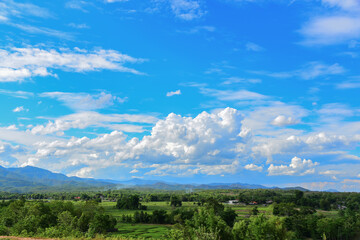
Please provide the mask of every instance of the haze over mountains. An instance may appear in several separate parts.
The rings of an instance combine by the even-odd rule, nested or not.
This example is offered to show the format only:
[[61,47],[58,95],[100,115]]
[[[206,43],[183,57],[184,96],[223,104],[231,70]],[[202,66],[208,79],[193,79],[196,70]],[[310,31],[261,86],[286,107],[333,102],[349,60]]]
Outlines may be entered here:
[[[69,177],[60,173],[56,173],[40,168],[29,166],[18,168],[5,168],[0,165],[0,191],[13,192],[25,192],[48,191],[69,191],[97,189],[112,189],[129,187],[134,188],[151,188],[167,190],[205,189],[265,189],[270,187],[268,187],[261,185],[241,183],[220,183],[198,184],[187,184],[171,183],[154,180],[150,180],[134,179],[126,181],[121,181],[106,179],[94,179],[74,177]],[[296,187],[296,188],[307,192],[307,189]],[[285,189],[295,189],[293,188],[282,188]]]

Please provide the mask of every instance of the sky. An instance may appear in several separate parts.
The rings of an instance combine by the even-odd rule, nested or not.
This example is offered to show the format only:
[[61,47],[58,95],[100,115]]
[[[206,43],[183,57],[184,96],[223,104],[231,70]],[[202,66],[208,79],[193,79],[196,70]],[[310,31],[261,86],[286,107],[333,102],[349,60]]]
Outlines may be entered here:
[[72,176],[103,179],[127,180],[136,178],[181,183],[245,183],[272,186],[300,186],[313,190],[360,191],[360,66],[360,1],[356,0],[90,0],[66,0],[41,1],[0,0],[0,165],[7,167],[35,166]]

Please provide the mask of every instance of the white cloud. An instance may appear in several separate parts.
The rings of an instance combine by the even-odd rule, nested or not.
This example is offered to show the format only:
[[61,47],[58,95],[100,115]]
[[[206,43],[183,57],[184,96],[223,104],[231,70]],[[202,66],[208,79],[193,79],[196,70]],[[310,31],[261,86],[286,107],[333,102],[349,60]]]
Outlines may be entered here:
[[264,169],[262,168],[264,167],[253,164],[248,164],[243,167],[246,169],[252,171],[258,171],[260,172]]
[[135,173],[140,172],[136,169],[134,169],[129,172],[130,173]]
[[[322,117],[325,118],[329,118],[329,116],[335,116],[350,117],[355,115],[356,111],[356,109],[351,108],[344,104],[338,103],[331,103],[327,104],[324,104],[321,109],[318,110],[318,114],[319,112],[320,116],[323,115]],[[360,112],[360,110],[357,110],[357,112]]]
[[65,3],[65,7],[67,8],[79,10],[84,12],[88,12],[86,8],[93,5],[94,4],[90,1],[78,0],[70,0]]
[[178,32],[188,34],[196,34],[202,32],[213,32],[217,29],[215,27],[211,26],[203,25],[205,26],[197,26],[192,28],[188,30],[180,31],[180,30],[176,32]]
[[11,125],[5,128],[8,130],[17,130],[18,129],[14,123],[13,125]]
[[[247,159],[247,148],[238,145],[245,145],[249,134],[242,134],[241,113],[234,109],[228,108],[211,114],[204,112],[193,118],[170,114],[166,119],[158,121],[152,129],[150,135],[144,137],[140,140],[136,138],[129,139],[121,132],[115,131],[92,139],[86,138],[58,139],[54,141],[42,141],[35,143],[36,153],[23,160],[25,165],[30,158],[38,165],[49,164],[48,160],[51,159],[51,163],[58,168],[66,166],[81,166],[85,165],[97,169],[124,164],[128,166],[130,162],[134,169],[138,169],[141,165],[133,166],[140,162],[143,168],[150,169],[149,175],[154,174],[159,175],[178,174],[182,175],[203,174],[213,175],[236,172],[239,166],[238,159]],[[59,130],[59,126],[46,126],[48,131]],[[77,119],[83,118],[77,114],[72,118]],[[126,118],[133,119],[133,115]],[[139,120],[145,117],[138,116]],[[45,130],[44,128],[36,131]]]
[[221,84],[228,85],[239,83],[249,83],[256,84],[254,83],[259,83],[263,82],[259,79],[250,79],[235,77],[228,77],[230,78],[225,78],[225,81],[221,82],[223,83]]
[[252,151],[256,158],[260,156],[266,157],[268,162],[271,162],[274,155],[278,158],[283,157],[287,157],[294,154],[312,156],[312,158],[324,158],[324,156],[331,157],[332,159],[345,160],[352,160],[353,157],[346,152],[353,149],[355,149],[360,138],[360,135],[355,135],[357,133],[355,132],[348,136],[342,135],[333,135],[322,133],[313,133],[304,136],[300,136],[278,137],[269,141],[268,138],[257,138],[258,144],[252,147]]
[[271,123],[272,125],[277,126],[282,126],[293,125],[299,123],[299,121],[291,117],[287,117],[283,115],[280,115],[276,117]]
[[355,16],[348,16],[334,16],[318,17],[313,19],[309,22],[303,26],[303,27],[299,32],[306,38],[302,43],[306,45],[328,45],[341,43],[355,39],[360,38],[360,18]]
[[35,95],[31,92],[19,91],[14,91],[2,89],[0,89],[0,94],[6,95],[14,97],[19,98],[27,99],[34,96]]
[[48,18],[52,16],[46,9],[33,4],[27,3],[20,3],[10,0],[5,0],[1,2],[0,3],[0,16],[3,20],[4,21],[8,20],[13,17],[15,17],[32,16],[44,18]]
[[45,35],[58,37],[64,39],[73,39],[71,34],[43,27],[38,27],[24,24],[24,22],[18,23],[21,19],[22,21],[26,17],[54,18],[54,14],[51,13],[46,9],[33,4],[27,3],[18,3],[14,1],[10,0],[5,0],[0,3],[0,23],[6,24],[10,26],[15,27],[22,30],[30,33],[41,34],[45,34]]
[[[244,126],[252,130],[255,135],[264,136],[274,138],[272,137],[277,136],[277,138],[288,137],[292,135],[298,135],[302,133],[302,131],[286,128],[287,129],[281,128],[274,128],[274,123],[282,125],[280,124],[290,123],[300,122],[302,118],[307,116],[310,112],[306,109],[301,106],[297,105],[293,105],[287,104],[280,102],[271,102],[266,105],[257,107],[253,109],[246,112],[246,116],[243,122]],[[278,117],[280,116],[286,116],[284,121],[279,121],[283,119]],[[275,122],[273,121],[278,118],[278,121]]]
[[201,87],[200,90],[202,94],[214,97],[222,101],[254,101],[268,99],[269,97],[258,93],[249,91],[244,89],[240,90],[223,90],[213,89]]
[[290,78],[295,77],[300,78],[305,80],[309,80],[321,77],[332,75],[336,75],[341,74],[345,72],[345,70],[342,66],[337,63],[331,65],[318,62],[314,61],[316,62],[310,62],[306,64],[306,65],[299,69],[287,72],[275,72],[271,73],[262,71],[254,71],[254,73],[262,75],[264,75],[277,78]]
[[129,0],[105,0],[106,3],[110,3],[121,2],[126,2]]
[[185,20],[191,20],[196,19],[202,17],[205,13],[205,12],[200,4],[200,1],[194,0],[169,0],[170,5],[171,9],[177,18],[179,18]]
[[109,93],[102,92],[98,94],[91,95],[86,93],[76,93],[54,92],[46,92],[39,95],[41,97],[47,97],[56,99],[62,102],[67,106],[72,109],[80,111],[89,110],[93,110],[105,108],[113,105],[117,102],[122,103],[127,100],[125,98],[121,98],[113,95]]
[[347,81],[341,82],[336,84],[336,88],[341,89],[351,89],[360,88],[360,80],[349,80],[351,81]]
[[315,168],[314,167],[320,164],[316,162],[312,162],[309,158],[309,160],[303,159],[302,161],[301,158],[295,157],[291,159],[291,163],[287,166],[288,165],[282,165],[276,166],[272,164],[269,166],[268,170],[267,170],[270,176],[275,175],[301,175],[299,176],[316,173],[315,172]]
[[150,168],[156,168],[146,173],[146,175],[164,176],[168,175],[189,176],[196,174],[217,175],[230,174],[234,174],[238,167],[239,163],[235,159],[235,161],[229,164],[209,165],[200,164],[194,165],[187,164],[185,165],[155,164],[151,165]]
[[175,90],[177,91],[173,91],[167,92],[166,96],[169,97],[176,95],[181,95],[181,90]]
[[[92,126],[99,127],[103,127],[115,130],[122,130],[128,132],[141,132],[145,131],[141,125],[137,125],[125,124],[128,123],[139,123],[144,124],[155,123],[157,119],[153,116],[140,114],[139,115],[133,114],[102,114],[95,112],[81,112],[77,113],[68,115],[58,118],[54,121],[50,121],[45,125],[38,125],[31,129],[31,133],[36,134],[52,134],[52,133],[65,131],[73,128],[82,129]],[[118,124],[120,123],[126,123],[124,124]]]
[[16,156],[19,154],[22,154],[26,152],[26,149],[22,147],[19,145],[15,145],[15,146],[8,143],[2,142],[0,140],[0,165],[9,167],[13,165],[14,164],[16,164],[17,160]]
[[72,40],[74,39],[72,35],[68,33],[52,29],[44,27],[39,27],[23,24],[12,23],[8,23],[8,25],[15,27],[29,33],[35,34],[39,34],[51,36],[59,38],[68,40]]
[[[102,168],[112,168],[116,167],[127,168],[127,173],[135,169],[147,175],[163,176],[168,175],[186,176],[197,174],[216,175],[241,173],[241,169],[257,171],[267,169],[269,175],[289,175],[300,176],[314,173],[316,167],[322,178],[328,178],[334,175],[329,169],[349,173],[345,166],[341,168],[336,168],[337,164],[329,165],[328,160],[347,161],[358,162],[360,158],[348,152],[356,148],[360,140],[360,126],[350,125],[339,122],[344,129],[334,126],[342,134],[334,134],[327,126],[323,133],[312,130],[307,131],[295,129],[274,127],[271,123],[277,116],[282,115],[296,120],[308,115],[308,111],[299,106],[273,102],[270,106],[257,107],[251,111],[240,111],[230,108],[216,110],[211,113],[203,112],[194,117],[185,117],[171,113],[163,121],[148,115],[112,114],[106,115],[93,112],[83,112],[69,115],[56,119],[50,119],[48,124],[35,126],[27,132],[13,129],[0,128],[0,139],[26,144],[31,151],[17,158],[20,165],[30,164],[55,170],[60,171],[71,165],[74,170],[73,175],[88,173],[87,177],[95,174]],[[87,137],[50,137],[39,134],[49,134],[58,133],[73,128],[83,129],[88,127],[114,129],[111,133],[91,138]],[[143,131],[144,126],[151,128],[148,134],[140,139],[127,136],[122,131],[134,132]],[[292,157],[296,155],[305,156],[308,160]],[[335,176],[340,180],[345,176],[340,174]],[[355,177],[359,171],[352,173],[351,177]],[[131,130],[124,130],[127,126]],[[322,165],[317,167],[319,161]],[[277,164],[272,160],[277,159]],[[353,165],[353,169],[359,169]],[[285,163],[292,158],[291,162]]]
[[360,38],[360,20],[359,16],[360,10],[360,3],[356,0],[322,0],[322,3],[325,8],[325,14],[313,18],[302,26],[303,27],[298,32],[303,35],[304,39],[301,43],[310,46],[317,45],[328,45],[346,43],[352,42],[356,39]]
[[341,174],[341,172],[336,170],[328,170],[324,171],[318,173],[320,174],[325,175],[334,175]]
[[17,107],[11,111],[16,112],[28,111],[28,109],[26,109],[22,106],[18,106],[20,107]]
[[142,62],[142,59],[137,59],[113,50],[97,50],[93,51],[81,50],[72,51],[68,49],[63,49],[59,50],[51,49],[48,50],[36,48],[12,48],[8,50],[0,49],[0,82],[22,81],[26,78],[38,76],[57,76],[48,71],[51,69],[60,69],[64,71],[85,72],[89,71],[110,70],[124,72],[128,72],[136,74],[141,74],[136,70],[124,66],[124,64]]
[[264,48],[252,42],[248,42],[247,44],[246,42],[245,48],[246,46],[246,50],[250,51],[259,52],[264,50]]
[[74,23],[69,23],[68,25],[71,27],[79,29],[89,29],[90,27],[85,23],[78,24]]
[[325,5],[332,7],[338,7],[344,10],[349,11],[356,11],[360,9],[360,2],[357,0],[322,0],[322,3]]

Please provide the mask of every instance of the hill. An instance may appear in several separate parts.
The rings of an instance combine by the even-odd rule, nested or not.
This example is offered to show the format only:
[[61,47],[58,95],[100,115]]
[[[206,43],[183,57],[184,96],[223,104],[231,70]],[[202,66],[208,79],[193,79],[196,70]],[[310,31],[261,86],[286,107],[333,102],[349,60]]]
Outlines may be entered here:
[[59,191],[67,191],[84,190],[96,188],[111,188],[116,186],[116,184],[97,180],[93,179],[89,179],[74,177],[67,177],[66,175],[58,173],[54,173],[50,171],[36,167],[28,166],[20,168],[5,168],[0,166],[0,191],[13,192],[24,192]]
[[143,189],[178,190],[213,189],[272,189],[295,190],[307,191],[309,190],[299,187],[278,188],[274,187],[272,188],[257,184],[235,183],[220,183],[198,184],[184,184],[164,182],[165,181],[149,180],[135,179],[124,181],[105,179],[96,179],[73,177],[69,177],[60,173],[54,173],[48,170],[30,166],[15,168],[5,168],[0,166],[0,191],[24,193],[23,192],[65,191],[74,191],[97,190],[127,188]]

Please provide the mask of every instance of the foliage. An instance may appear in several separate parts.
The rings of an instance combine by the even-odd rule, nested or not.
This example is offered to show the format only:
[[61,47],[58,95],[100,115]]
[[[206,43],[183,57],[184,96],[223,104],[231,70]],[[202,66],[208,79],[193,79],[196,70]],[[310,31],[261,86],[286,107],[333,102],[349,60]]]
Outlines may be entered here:
[[52,202],[32,201],[18,200],[12,202],[7,206],[2,207],[0,210],[0,233],[3,235],[14,235],[31,236],[58,237],[74,236],[77,237],[84,236],[87,232],[92,231],[95,233],[104,233],[114,231],[116,220],[111,216],[104,214],[103,210],[97,206],[97,203],[91,202],[86,202],[75,207],[71,202],[54,201]]
[[135,195],[132,195],[128,196],[123,196],[117,200],[116,208],[120,209],[137,210],[146,210],[146,206],[142,206],[139,199],[139,196]]

